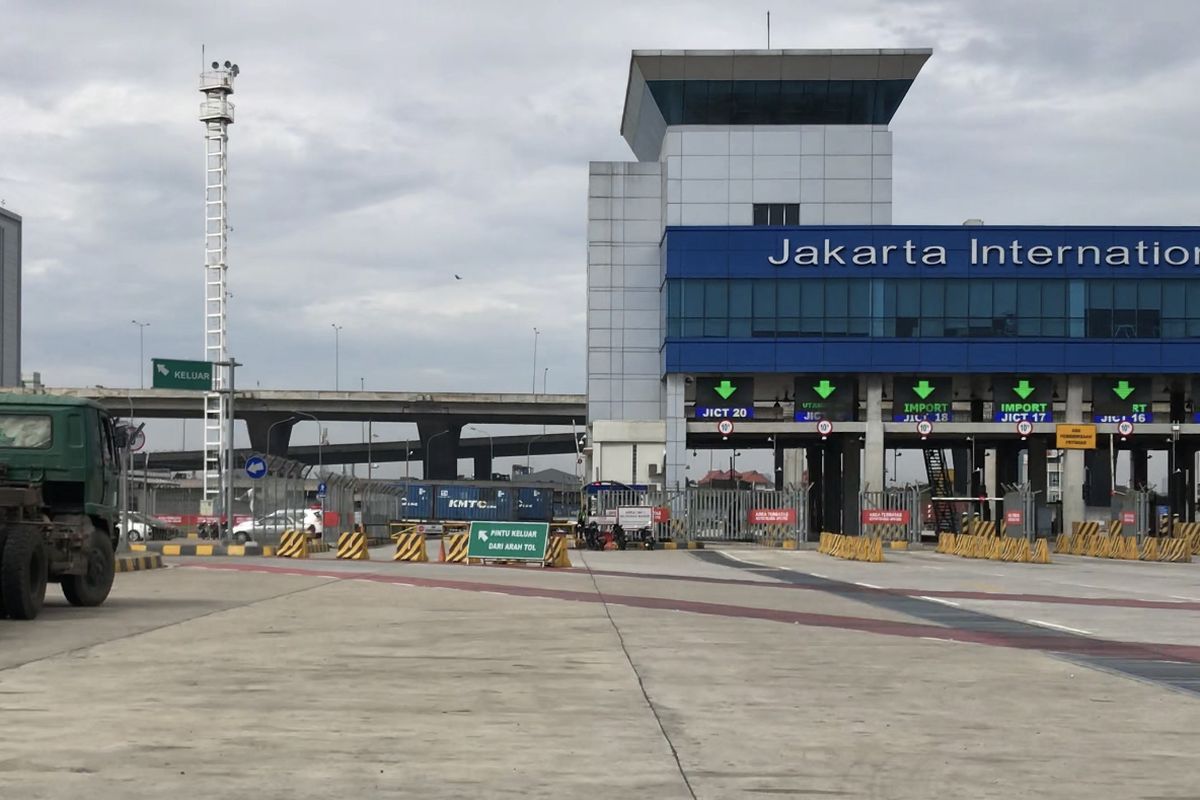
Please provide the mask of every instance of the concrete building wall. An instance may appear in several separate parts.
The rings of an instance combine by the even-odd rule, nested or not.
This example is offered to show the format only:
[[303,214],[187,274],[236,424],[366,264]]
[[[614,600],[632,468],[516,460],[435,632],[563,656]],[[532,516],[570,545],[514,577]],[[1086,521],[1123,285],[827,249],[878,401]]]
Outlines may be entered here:
[[21,381],[22,277],[22,219],[18,216],[0,209],[0,386],[19,386]]
[[677,126],[668,128],[663,140],[661,161],[665,178],[663,224],[672,226],[752,225],[754,204],[788,203],[800,205],[800,225],[847,224],[890,224],[892,195],[892,135],[886,126],[856,125],[798,125],[794,126]]

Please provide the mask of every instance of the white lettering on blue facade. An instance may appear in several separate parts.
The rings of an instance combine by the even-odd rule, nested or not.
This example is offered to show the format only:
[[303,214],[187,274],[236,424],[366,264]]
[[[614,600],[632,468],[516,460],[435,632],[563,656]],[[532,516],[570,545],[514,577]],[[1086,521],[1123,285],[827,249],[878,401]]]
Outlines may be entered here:
[[[1177,245],[1163,246],[1158,242],[1139,241],[1131,246],[1119,245],[1025,245],[1017,239],[1005,244],[982,243],[971,238],[967,252],[969,266],[1017,266],[1044,267],[1048,266],[1109,267],[1200,267],[1200,246],[1186,247]],[[819,244],[804,244],[793,247],[790,238],[783,238],[778,255],[768,255],[767,261],[776,267],[791,263],[803,267],[860,266],[887,266],[893,264],[912,266],[946,266],[948,257],[947,249],[940,245],[917,245],[911,239],[899,244],[857,245],[836,244],[826,238]]]

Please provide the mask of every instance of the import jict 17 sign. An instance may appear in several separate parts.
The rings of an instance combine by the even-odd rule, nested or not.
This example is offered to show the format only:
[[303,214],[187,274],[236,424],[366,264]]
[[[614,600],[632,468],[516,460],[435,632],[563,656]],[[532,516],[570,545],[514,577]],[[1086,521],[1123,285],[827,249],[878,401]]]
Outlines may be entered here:
[[1046,375],[996,375],[992,377],[993,389],[993,421],[998,422],[1048,422],[1052,421],[1053,377]]

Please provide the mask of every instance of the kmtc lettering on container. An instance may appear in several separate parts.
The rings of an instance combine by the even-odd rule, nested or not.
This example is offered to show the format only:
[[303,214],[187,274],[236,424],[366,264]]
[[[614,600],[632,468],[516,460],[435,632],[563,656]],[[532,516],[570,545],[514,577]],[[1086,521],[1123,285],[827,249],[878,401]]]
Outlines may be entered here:
[[[1177,245],[1164,247],[1158,242],[1138,241],[1134,246],[1116,245],[1035,245],[1026,247],[1018,239],[1006,244],[982,244],[971,238],[968,250],[968,263],[974,266],[1004,265],[1037,267],[1042,266],[1075,265],[1082,267],[1109,266],[1116,267],[1145,266],[1200,267],[1200,245],[1190,248]],[[803,267],[905,265],[945,266],[947,262],[947,248],[941,245],[918,245],[909,239],[901,244],[861,245],[853,246],[833,243],[826,238],[821,245],[801,245],[793,248],[790,239],[784,237],[780,254],[767,259],[770,264],[780,266],[790,263]]]

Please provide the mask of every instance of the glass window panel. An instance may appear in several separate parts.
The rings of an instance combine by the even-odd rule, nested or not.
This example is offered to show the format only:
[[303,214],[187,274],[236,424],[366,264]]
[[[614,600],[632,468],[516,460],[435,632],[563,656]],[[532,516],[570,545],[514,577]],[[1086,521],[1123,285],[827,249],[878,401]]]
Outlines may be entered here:
[[683,81],[684,94],[683,103],[683,124],[706,124],[708,120],[708,81]]
[[708,318],[704,319],[704,336],[708,338],[724,337],[728,335],[728,320],[723,317],[719,318]]
[[799,225],[799,204],[787,204],[785,207],[785,225]]
[[801,297],[800,315],[807,318],[818,319],[824,316],[823,287],[821,281],[807,280],[796,282],[804,285]]
[[729,317],[748,318],[752,316],[752,296],[753,286],[747,281],[730,281],[729,286],[729,296],[728,313]]
[[778,284],[777,300],[778,316],[798,317],[800,313],[800,280],[781,280]]
[[1023,319],[1028,318],[1036,318],[1042,316],[1042,302],[1043,286],[1052,283],[1051,281],[1024,280],[1017,283],[1017,308],[1019,316]]
[[698,318],[703,315],[704,301],[704,282],[697,280],[684,281],[683,292],[682,316],[686,318]]
[[769,215],[768,224],[774,226],[783,226],[785,218],[783,204],[770,204],[769,209]]
[[921,282],[920,290],[921,298],[921,316],[927,318],[936,318],[940,321],[945,315],[945,307],[944,298],[945,286],[942,280],[928,279]]
[[683,337],[696,338],[703,336],[703,320],[699,318],[690,318],[682,320],[682,333]]
[[919,282],[907,280],[898,282],[897,286],[896,317],[908,317],[915,318],[920,315],[919,294]]
[[1129,280],[1117,280],[1113,282],[1113,309],[1125,309],[1132,310],[1137,308],[1138,302],[1138,284],[1141,281]]
[[733,81],[731,86],[732,124],[745,124],[754,122],[756,109],[755,104],[755,86],[752,81]]
[[755,104],[757,120],[755,124],[777,124],[779,115],[780,89],[780,80],[762,80],[753,82],[755,86]]
[[969,295],[968,315],[973,319],[973,326],[982,325],[984,320],[989,320],[992,315],[992,282],[987,280],[971,280],[968,287]]
[[730,119],[734,112],[735,104],[733,92],[733,81],[708,81],[707,114],[707,121]]
[[705,280],[705,293],[704,316],[708,318],[723,318],[728,316],[728,300],[729,286],[726,280]]
[[919,327],[920,335],[924,337],[934,336],[939,337],[944,336],[945,324],[945,319],[940,316],[923,316],[920,320]]
[[1037,336],[1041,335],[1041,317],[1020,316],[1018,320],[1017,325],[1017,335],[1022,337]]
[[1041,335],[1051,337],[1065,337],[1067,334],[1067,322],[1066,318],[1047,318],[1042,318],[1041,325]]
[[766,226],[768,223],[768,204],[753,204],[753,225],[758,226]]
[[1093,280],[1088,282],[1087,287],[1087,307],[1090,309],[1111,309],[1113,306],[1113,293],[1112,282],[1107,280]]
[[731,318],[729,321],[729,336],[733,338],[747,338],[751,336],[751,320],[748,318]]
[[830,317],[844,317],[848,315],[849,308],[848,303],[848,288],[846,279],[827,279],[825,283],[825,314]]
[[1141,310],[1162,310],[1162,282],[1155,280],[1141,280],[1137,282],[1137,307]]

